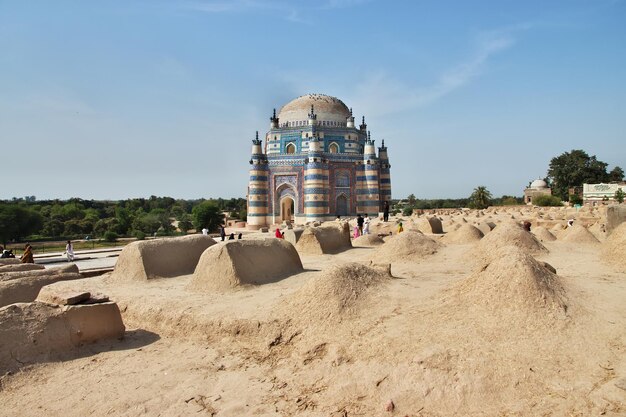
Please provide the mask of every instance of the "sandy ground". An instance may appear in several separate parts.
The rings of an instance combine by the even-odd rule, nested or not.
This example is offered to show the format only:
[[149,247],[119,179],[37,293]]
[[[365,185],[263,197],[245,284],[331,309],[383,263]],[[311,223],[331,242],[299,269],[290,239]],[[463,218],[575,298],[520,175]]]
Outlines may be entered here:
[[[541,309],[517,311],[497,300],[487,300],[474,293],[465,298],[453,289],[475,270],[467,255],[473,244],[446,244],[437,253],[418,262],[392,264],[393,279],[376,288],[343,314],[320,321],[308,320],[312,312],[289,309],[288,304],[302,285],[333,265],[348,262],[368,264],[377,248],[356,248],[334,255],[302,256],[305,272],[275,283],[223,293],[194,293],[186,289],[192,277],[188,276],[131,284],[109,284],[103,276],[62,284],[106,293],[120,305],[127,328],[126,339],[82,347],[55,362],[29,366],[0,380],[0,416],[82,416],[86,415],[161,416],[215,415],[220,416],[424,416],[481,415],[548,416],[626,415],[626,276],[599,259],[602,245],[556,242],[544,242],[550,253],[537,257],[555,267],[567,297],[567,314],[559,319],[548,318]],[[394,411],[384,410],[389,400],[394,402]],[[524,294],[509,294],[514,299]]]

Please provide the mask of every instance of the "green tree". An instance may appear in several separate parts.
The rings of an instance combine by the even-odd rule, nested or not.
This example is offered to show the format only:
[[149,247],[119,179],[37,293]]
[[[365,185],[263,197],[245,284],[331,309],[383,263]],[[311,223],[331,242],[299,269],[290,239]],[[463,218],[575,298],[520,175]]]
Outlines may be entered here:
[[614,199],[620,204],[624,202],[624,198],[626,194],[621,188],[618,188],[615,193],[614,195]]
[[181,232],[186,234],[188,230],[192,229],[193,225],[191,220],[191,216],[187,214],[183,214],[180,219],[178,223],[178,227],[181,231]]
[[477,186],[473,191],[469,198],[470,202],[470,207],[473,208],[482,209],[486,208],[490,205],[492,196],[485,186]]
[[583,200],[581,196],[578,194],[569,194],[568,198],[570,203],[576,205],[581,205],[583,204]]
[[50,219],[45,222],[42,231],[42,235],[50,237],[60,237],[64,229],[64,223],[56,219]]
[[[597,159],[595,155],[589,156],[584,150],[571,150],[573,151],[563,153],[557,157],[552,158],[549,165],[548,176],[552,185],[552,193],[564,200],[568,198],[568,191],[570,187],[581,186],[585,183],[598,183],[610,181],[610,177],[606,170],[607,164]],[[615,172],[614,176],[619,176],[619,172],[623,172],[620,167],[615,167],[612,172]]]
[[416,196],[414,194],[410,194],[407,198],[408,202],[411,207],[414,207],[416,203]]
[[550,195],[539,195],[534,198],[532,202],[535,206],[539,206],[544,207],[551,206],[555,207],[562,206],[562,202],[560,198],[558,196]]
[[623,181],[624,177],[624,172],[622,168],[618,166],[615,166],[609,173],[609,180],[613,182],[619,182]]
[[216,231],[223,222],[224,216],[216,204],[208,201],[206,201],[199,204],[193,208],[192,212],[193,224],[196,230],[199,230],[206,227],[210,231]]
[[43,218],[39,213],[21,206],[13,204],[2,204],[0,207],[0,240],[5,246],[8,240],[18,240],[41,230],[43,226]]

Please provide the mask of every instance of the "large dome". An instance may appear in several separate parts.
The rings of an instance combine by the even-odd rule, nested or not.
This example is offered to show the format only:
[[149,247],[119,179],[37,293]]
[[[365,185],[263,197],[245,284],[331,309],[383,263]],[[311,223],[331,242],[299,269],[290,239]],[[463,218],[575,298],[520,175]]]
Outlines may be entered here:
[[320,94],[308,94],[297,98],[288,103],[281,108],[278,115],[280,125],[289,122],[307,122],[312,104],[314,107],[314,111],[317,116],[317,121],[328,121],[346,123],[346,119],[350,116],[350,111],[346,105],[339,99],[331,96]]
[[537,189],[544,189],[548,188],[548,185],[544,180],[540,179],[536,179],[531,183],[530,188]]

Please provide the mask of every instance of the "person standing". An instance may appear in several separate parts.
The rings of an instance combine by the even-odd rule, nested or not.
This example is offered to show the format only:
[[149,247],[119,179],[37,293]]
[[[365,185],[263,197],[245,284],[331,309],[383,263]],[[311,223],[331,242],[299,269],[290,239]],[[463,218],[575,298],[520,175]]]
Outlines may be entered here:
[[24,252],[21,258],[21,263],[34,263],[34,259],[31,245],[30,244],[26,244],[24,250]]
[[75,254],[74,256],[73,246],[70,240],[68,240],[66,245],[65,252],[68,262],[72,262],[74,259]]
[[387,201],[385,201],[383,209],[383,221],[386,222],[388,221],[389,215],[389,202]]
[[220,225],[220,233],[221,241],[223,241],[225,240],[226,232],[225,234],[225,229],[223,225]]
[[365,214],[363,230],[363,234],[365,235],[369,234],[370,220],[369,216],[366,214]]
[[363,228],[364,220],[360,213],[357,216],[357,223],[359,234],[359,236],[363,235]]
[[204,235],[208,235],[208,230],[205,226],[202,230],[202,234]]

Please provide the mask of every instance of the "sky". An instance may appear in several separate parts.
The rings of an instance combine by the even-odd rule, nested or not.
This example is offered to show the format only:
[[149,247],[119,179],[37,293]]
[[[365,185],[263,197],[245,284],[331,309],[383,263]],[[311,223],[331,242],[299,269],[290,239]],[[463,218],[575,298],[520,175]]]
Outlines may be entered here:
[[530,181],[546,175],[551,157],[579,148],[612,166],[626,167],[626,0],[487,1],[245,0],[56,1],[0,0],[0,168],[3,176],[0,199],[35,195],[38,199],[127,199],[154,195],[188,199],[246,197],[251,142],[256,131],[267,132],[272,110],[307,92],[335,95],[351,107],[359,120],[363,114],[377,146],[385,138],[391,164],[393,198],[460,198],[469,196],[474,188],[483,184],[494,196],[521,195]]

